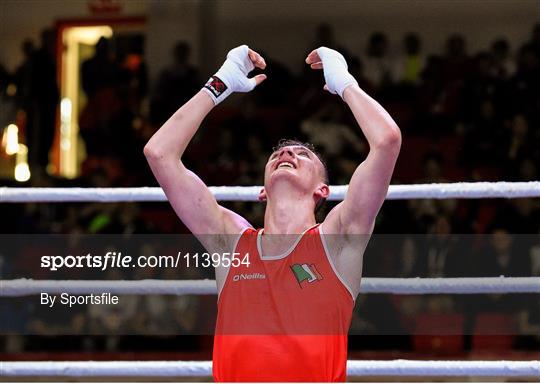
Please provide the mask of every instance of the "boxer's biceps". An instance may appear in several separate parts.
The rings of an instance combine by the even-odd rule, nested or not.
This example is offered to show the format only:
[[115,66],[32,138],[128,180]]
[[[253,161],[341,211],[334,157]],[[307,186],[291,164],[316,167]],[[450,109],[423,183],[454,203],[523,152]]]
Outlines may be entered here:
[[157,178],[171,205],[179,218],[188,228],[193,234],[205,234],[222,233],[224,225],[223,213],[214,196],[206,185],[196,174],[182,166],[177,168],[175,171],[170,170],[164,178]]

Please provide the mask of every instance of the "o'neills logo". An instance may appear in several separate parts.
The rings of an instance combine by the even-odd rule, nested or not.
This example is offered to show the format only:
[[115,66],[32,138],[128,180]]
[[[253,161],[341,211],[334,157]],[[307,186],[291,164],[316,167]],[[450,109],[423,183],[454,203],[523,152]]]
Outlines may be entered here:
[[245,280],[262,279],[266,279],[266,278],[265,274],[257,273],[254,273],[250,274],[238,274],[233,276],[233,281],[238,282],[236,281]]

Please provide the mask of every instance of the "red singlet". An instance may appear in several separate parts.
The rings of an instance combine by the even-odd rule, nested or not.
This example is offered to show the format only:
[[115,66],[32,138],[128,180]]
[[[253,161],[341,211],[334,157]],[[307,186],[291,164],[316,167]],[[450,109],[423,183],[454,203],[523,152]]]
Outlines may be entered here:
[[346,381],[347,335],[351,320],[354,301],[350,292],[338,277],[328,256],[317,225],[306,231],[289,251],[279,256],[261,258],[260,245],[262,230],[247,229],[240,237],[235,251],[240,253],[240,259],[248,252],[250,265],[230,268],[218,300],[218,313],[213,354],[213,375],[217,382],[249,381],[253,382]]

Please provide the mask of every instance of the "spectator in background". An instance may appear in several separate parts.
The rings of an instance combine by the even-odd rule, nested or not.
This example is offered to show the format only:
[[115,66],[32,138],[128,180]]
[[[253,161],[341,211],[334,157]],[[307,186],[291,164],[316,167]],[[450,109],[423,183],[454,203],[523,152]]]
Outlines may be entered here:
[[420,37],[414,33],[409,33],[403,37],[401,50],[393,61],[393,79],[395,83],[384,94],[385,99],[394,106],[396,117],[404,129],[409,131],[412,126],[419,125],[412,121],[414,115],[414,111],[417,107],[418,93],[422,77],[421,75],[425,65],[425,58],[422,52],[422,43]]
[[500,156],[501,158],[500,162],[505,167],[505,178],[511,180],[516,180],[519,173],[519,166],[524,159],[533,157],[538,151],[536,144],[531,136],[527,117],[522,113],[518,113],[513,116],[511,120],[507,122],[507,132],[501,137],[501,141],[496,144],[501,152]]
[[465,121],[471,121],[480,107],[485,100],[493,100],[496,106],[504,105],[501,101],[503,88],[501,80],[493,74],[493,60],[491,55],[486,52],[479,52],[471,62],[471,76],[467,80],[463,87],[463,91],[461,95],[461,115]]
[[[320,88],[318,84],[318,74],[302,63],[301,76],[297,84],[297,89],[294,91],[298,94],[293,96],[296,105],[298,105],[302,115],[311,114],[314,110],[318,108],[328,100],[320,92]],[[306,54],[310,52],[313,46],[325,46],[332,49],[336,49],[341,52],[349,63],[345,50],[337,46],[333,27],[326,23],[321,23],[316,28],[313,42],[306,51]],[[269,69],[268,65],[265,70]],[[263,87],[267,85],[263,84]]]
[[253,132],[257,129],[256,134],[262,136],[264,140],[262,141],[270,140],[267,127],[264,120],[260,118],[260,110],[254,100],[250,98],[244,101],[239,105],[237,113],[223,123],[223,126],[231,131],[242,147],[246,144],[245,139],[246,135]]
[[[484,277],[497,277],[501,276],[512,277],[520,277],[529,276],[530,272],[528,254],[522,246],[522,238],[518,237],[509,233],[505,221],[493,224],[490,234],[487,238],[488,242],[487,246],[472,258],[476,263],[475,267],[476,272],[473,276]],[[474,305],[473,311],[495,312],[508,314],[514,316],[521,311],[523,307],[523,303],[510,295],[491,294],[478,297],[471,300]],[[525,308],[531,307],[528,303]]]
[[540,276],[540,228],[537,228],[537,233],[535,237],[535,243],[531,248],[529,252],[530,261],[530,265],[531,269],[530,272],[532,276]]
[[[393,301],[389,295],[360,295],[357,300],[357,304],[356,309],[353,313],[349,335],[354,337],[351,337],[349,342],[354,349],[384,350],[393,349],[402,349],[407,347],[410,342],[408,333],[401,321],[403,316],[398,309],[395,301]],[[362,336],[359,338],[353,336]]]
[[153,98],[151,102],[150,121],[154,126],[158,126],[165,122],[179,106],[184,104],[201,86],[201,81],[198,70],[190,64],[191,47],[186,41],[178,41],[174,47],[172,54],[172,64],[159,75]]
[[124,87],[130,110],[135,114],[139,114],[143,99],[147,96],[148,88],[148,71],[146,62],[144,60],[144,38],[138,35],[131,40],[127,51],[123,53],[119,59],[122,81]]
[[83,164],[83,176],[87,177],[96,171],[103,170],[108,173],[112,185],[116,186],[121,185],[133,175],[125,170],[137,163],[137,155],[132,155],[137,145],[135,128],[137,120],[134,108],[135,104],[130,96],[130,88],[131,76],[126,68],[122,68],[118,62],[116,52],[112,50],[110,41],[102,36],[96,43],[94,56],[82,63],[81,73],[83,89],[88,97],[88,101],[81,114],[79,121],[81,135],[86,145],[87,158]]
[[392,62],[388,54],[389,46],[387,35],[381,32],[375,32],[370,36],[367,47],[364,59],[364,73],[366,78],[377,88],[381,88],[392,83]]
[[146,166],[144,157],[140,154],[146,140],[146,132],[149,128],[144,126],[146,125],[145,118],[146,112],[143,108],[143,102],[147,96],[148,88],[148,72],[144,57],[143,43],[144,41],[142,36],[134,36],[130,42],[126,52],[122,52],[122,56],[119,61],[121,73],[121,85],[119,89],[119,93],[124,102],[122,106],[121,123],[125,125],[126,129],[124,136],[121,140],[124,144],[122,148],[118,148],[123,167],[124,174],[122,176],[122,180],[130,183],[139,180],[144,182]]
[[15,69],[14,79],[17,91],[16,94],[17,107],[26,112],[27,126],[32,120],[33,116],[30,109],[31,101],[33,67],[33,58],[35,51],[34,43],[29,39],[23,41],[21,48],[23,55],[23,62]]
[[[457,203],[455,199],[444,199],[440,200],[430,199],[413,199],[408,202],[409,208],[419,227],[420,231],[425,233],[429,232],[429,228],[436,219],[438,215],[442,214],[453,218],[456,209]],[[426,154],[423,159],[423,177],[416,182],[423,184],[438,183],[445,183],[449,181],[444,177],[443,164],[444,166],[444,159],[440,153],[434,151]]]
[[[347,49],[343,46],[337,43],[335,37],[335,31],[333,26],[327,23],[321,23],[316,26],[315,32],[315,36],[312,43],[309,47],[317,46],[320,47],[325,47],[338,50],[343,54],[348,64],[350,55]],[[312,49],[310,48],[306,50],[306,56]]]
[[[301,132],[307,137],[308,141],[316,146],[324,157],[330,162],[343,159],[352,156],[357,163],[363,153],[367,151],[358,135],[345,121],[344,111],[339,105],[334,102],[330,102],[324,105],[313,114],[301,122]],[[343,179],[337,176],[337,179]],[[351,176],[351,173],[346,176]]]
[[448,68],[452,66],[449,62],[448,58],[435,55],[430,55],[426,61],[426,65],[422,73],[422,80],[418,92],[418,114],[415,121],[422,133],[436,136],[449,134],[454,132],[455,123],[460,114],[460,97],[464,79],[451,73]]
[[440,153],[436,152],[430,152],[424,156],[423,161],[423,171],[424,175],[422,179],[419,180],[420,183],[444,183],[449,181],[443,176],[443,167],[444,161],[443,157]]
[[537,161],[535,161],[531,158],[524,158],[519,165],[518,176],[518,181],[536,181],[538,178],[537,165]]
[[408,33],[403,40],[403,51],[399,58],[395,62],[395,81],[410,85],[417,85],[420,81],[425,59],[422,54],[421,51],[422,46],[420,37],[414,33]]
[[491,51],[490,51],[493,61],[492,73],[496,77],[502,80],[506,80],[510,78],[515,73],[516,67],[515,62],[510,54],[510,46],[508,42],[505,38],[500,38],[495,40],[491,46]]
[[520,252],[516,252],[516,245],[520,245],[514,243],[514,238],[504,226],[495,224],[489,237],[489,243],[485,249],[476,257],[477,262],[476,267],[477,271],[474,276],[496,277],[501,276],[510,276],[519,277],[526,276],[528,272],[527,261],[527,256]]
[[417,274],[423,277],[463,277],[469,275],[463,248],[459,244],[457,235],[452,235],[452,225],[449,218],[443,215],[438,215],[435,219],[429,231],[429,235],[421,240],[418,246],[418,265],[416,269]]
[[[432,199],[425,199],[421,200],[409,200],[409,206],[417,222],[421,223],[422,232],[427,232],[431,222],[435,219],[440,210],[440,202]],[[423,172],[424,176],[417,182],[422,184],[437,183],[444,183],[448,181],[443,176],[443,159],[441,155],[437,153],[429,153],[423,157]]]
[[81,70],[82,80],[82,87],[84,91],[89,99],[93,98],[99,92],[105,89],[114,88],[117,84],[119,77],[119,68],[114,59],[114,56],[110,46],[110,42],[106,37],[101,37],[98,41],[95,47],[95,53],[93,57],[83,62]]
[[[540,227],[540,217],[538,208],[535,205],[534,199],[530,198],[522,198],[518,199],[510,199],[500,206],[494,220],[497,223],[504,222],[507,229],[514,234],[524,234],[535,233]],[[524,242],[525,238],[521,239],[520,244]]]
[[463,81],[468,74],[469,68],[469,57],[467,53],[467,47],[465,37],[459,34],[453,34],[446,40],[446,50],[444,58],[444,78],[446,83],[450,83],[454,81]]
[[113,120],[121,112],[121,101],[118,96],[117,92],[120,76],[120,69],[114,59],[108,39],[103,37],[96,43],[94,56],[82,63],[81,71],[82,87],[87,96],[88,101],[80,116],[80,131],[86,145],[87,152],[90,156],[107,154],[111,152],[112,141],[113,133],[118,127],[113,125]]
[[430,118],[427,122],[427,126],[432,130],[436,127],[436,131],[448,133],[453,129],[454,122],[460,117],[461,107],[461,100],[462,90],[469,72],[469,58],[466,52],[466,43],[463,36],[455,34],[448,38],[446,44],[446,51],[444,57],[431,57],[428,61],[425,75],[431,75],[431,78],[425,78],[427,87],[423,90],[428,113]]
[[399,267],[399,277],[415,277],[420,276],[417,269],[419,261],[418,260],[418,246],[416,243],[416,239],[412,236],[403,237],[402,243],[400,248],[399,259],[400,266]]
[[[518,327],[520,336],[518,339],[518,347],[537,351],[540,347],[540,298],[534,294],[521,294],[522,309],[518,317]],[[535,242],[528,252],[529,256],[530,273],[526,275],[529,276],[540,277],[540,228],[535,237]]]
[[530,46],[535,50],[537,56],[540,57],[540,22],[534,25],[531,36],[531,40],[529,42]]
[[470,170],[475,170],[476,167],[489,165],[496,166],[495,160],[498,152],[497,144],[500,143],[502,132],[502,125],[500,121],[500,117],[497,113],[494,103],[491,99],[485,99],[480,101],[478,108],[472,112],[471,122],[467,126],[464,136],[464,142],[462,154],[462,165]]
[[521,108],[525,111],[528,112],[529,116],[536,116],[538,111],[540,108],[540,94],[538,90],[540,87],[540,22],[534,25],[531,38],[521,49],[518,58],[518,69],[521,73],[515,78],[521,80],[517,83],[523,88],[519,90],[524,97],[523,101],[527,102],[526,106]]
[[359,86],[367,92],[373,92],[375,86],[365,77],[364,70],[364,65],[362,61],[358,56],[352,56],[347,60],[349,68],[349,72],[358,80]]
[[[338,49],[337,44],[335,40],[335,36],[333,27],[327,23],[322,23],[317,25],[315,33],[315,38],[312,44],[309,45],[309,47],[314,47],[312,46],[320,47],[322,46],[333,49]],[[308,54],[311,49],[307,51]]]
[[[279,106],[289,106],[291,101],[291,91],[295,86],[296,80],[286,66],[278,61],[270,57],[267,53],[261,52],[264,57],[267,64],[267,67],[264,72],[272,81],[262,85],[257,95],[257,103],[266,107]],[[263,73],[260,69],[255,69],[252,75]]]
[[445,95],[444,93],[443,72],[443,59],[439,56],[431,55],[426,59],[426,64],[421,74],[421,84],[419,92],[419,97],[420,113],[422,116],[439,114],[443,112],[443,107]]
[[264,149],[263,142],[258,134],[252,133],[246,136],[245,141],[246,154],[240,162],[239,179],[240,185],[258,185],[262,179],[261,169],[263,169],[267,159],[270,154]]
[[[94,335],[101,335],[106,336],[103,340],[103,344],[99,347],[107,351],[114,351],[119,347],[121,339],[121,335],[129,333],[131,330],[128,328],[129,320],[135,316],[136,310],[136,296],[123,297],[116,305],[112,304],[102,305],[92,305],[88,306],[87,318],[88,320],[89,334]],[[110,268],[105,271],[101,278],[105,280],[123,280],[125,277],[119,269]]]
[[240,153],[236,150],[235,136],[231,128],[223,127],[223,129],[219,132],[217,141],[216,142],[218,154],[219,153],[212,163],[202,165],[206,169],[209,175],[209,181],[216,185],[225,185],[230,180],[237,180],[239,176],[239,171],[238,164],[241,157]]
[[540,57],[534,47],[530,44],[525,44],[519,51],[517,59],[517,69],[515,74],[510,83],[511,89],[509,100],[514,111],[522,111],[531,115],[535,115],[540,107],[540,95],[538,91],[540,88]]
[[0,96],[3,97],[7,94],[7,90],[8,86],[10,83],[11,79],[11,75],[10,75],[2,62],[0,62]]
[[37,51],[31,40],[24,40],[22,47],[25,61],[16,69],[15,76],[17,109],[24,111],[25,125],[21,127],[26,136],[25,140],[28,147],[28,162],[35,179],[40,179],[46,172],[47,165],[49,161],[49,151],[53,142],[57,103],[59,98],[58,88],[56,84],[56,69],[50,46],[50,31],[42,31],[42,46]]
[[53,143],[55,128],[56,116],[60,95],[56,79],[57,79],[55,53],[55,31],[48,29],[41,32],[41,46],[34,54],[32,68],[32,103],[35,119],[34,123],[29,128],[27,132],[27,140],[29,151],[28,158],[32,173],[38,177],[46,174],[46,169],[49,162],[49,152]]

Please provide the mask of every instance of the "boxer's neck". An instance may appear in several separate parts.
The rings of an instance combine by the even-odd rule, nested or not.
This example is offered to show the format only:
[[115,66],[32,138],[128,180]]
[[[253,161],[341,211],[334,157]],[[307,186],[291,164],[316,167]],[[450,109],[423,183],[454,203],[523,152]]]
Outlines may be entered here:
[[316,224],[312,196],[304,196],[297,194],[291,192],[285,195],[268,198],[267,204],[265,212],[264,225],[264,234],[301,234],[308,228]]

